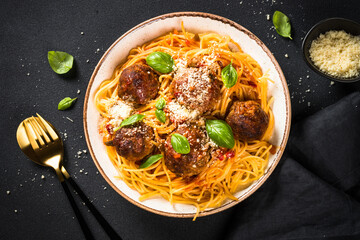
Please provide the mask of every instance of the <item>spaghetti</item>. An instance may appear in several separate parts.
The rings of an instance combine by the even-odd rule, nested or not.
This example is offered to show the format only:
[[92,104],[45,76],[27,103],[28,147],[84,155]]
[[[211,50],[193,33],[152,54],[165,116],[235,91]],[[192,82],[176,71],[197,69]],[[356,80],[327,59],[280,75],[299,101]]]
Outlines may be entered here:
[[[182,31],[175,30],[166,35],[157,38],[152,41],[131,50],[126,62],[115,69],[111,78],[102,82],[95,96],[95,104],[102,117],[102,121],[99,124],[99,130],[102,134],[105,142],[112,138],[114,128],[118,127],[121,121],[131,113],[140,113],[145,115],[143,122],[154,129],[155,138],[152,142],[156,147],[158,152],[165,151],[162,147],[165,138],[175,130],[179,124],[167,116],[165,123],[160,122],[155,115],[155,103],[162,97],[169,103],[172,97],[171,86],[174,74],[178,68],[191,65],[194,59],[212,68],[217,78],[221,80],[221,71],[223,67],[231,63],[238,73],[238,80],[233,87],[227,88],[221,83],[220,88],[220,99],[215,105],[211,112],[194,120],[195,124],[201,125],[204,117],[224,119],[234,99],[242,101],[247,100],[256,100],[269,118],[269,124],[261,140],[245,141],[235,140],[235,146],[230,150],[215,146],[212,150],[217,153],[211,156],[211,160],[206,168],[200,174],[190,179],[176,175],[168,169],[163,158],[147,168],[141,169],[138,162],[129,160],[119,155],[114,146],[107,146],[108,155],[119,174],[118,178],[122,180],[131,188],[136,190],[141,194],[140,201],[156,196],[160,196],[168,200],[171,204],[178,203],[194,205],[197,209],[194,219],[204,210],[221,206],[227,200],[237,200],[234,193],[249,186],[252,182],[260,178],[263,174],[268,162],[269,156],[274,148],[268,141],[272,134],[274,123],[274,118],[271,108],[272,98],[268,98],[267,91],[268,77],[262,73],[260,65],[251,57],[242,51],[239,45],[228,36],[223,36],[213,33],[194,34],[186,31],[182,25]],[[173,72],[159,75],[160,88],[156,98],[143,105],[137,106],[127,104],[123,102],[118,112],[127,115],[115,118],[112,112],[114,105],[119,106],[118,83],[122,71],[133,64],[144,62],[148,55],[158,51],[170,54],[174,60],[176,68]]]

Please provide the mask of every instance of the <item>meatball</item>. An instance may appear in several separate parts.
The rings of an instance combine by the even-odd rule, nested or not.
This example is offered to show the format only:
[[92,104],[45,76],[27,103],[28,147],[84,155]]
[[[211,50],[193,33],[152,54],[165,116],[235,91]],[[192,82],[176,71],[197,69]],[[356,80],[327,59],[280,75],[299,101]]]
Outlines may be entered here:
[[264,112],[259,103],[255,101],[250,100],[248,101],[238,101],[234,102],[230,109],[228,116],[226,117],[226,121],[232,128],[235,139],[247,141],[254,140],[259,140],[264,134],[268,126],[269,120],[268,115]]
[[175,151],[172,146],[171,141],[171,136],[168,136],[165,143],[165,163],[168,169],[172,172],[179,176],[186,177],[190,177],[199,174],[208,165],[210,158],[209,147],[208,140],[205,134],[205,132],[198,127],[194,125],[187,126],[185,125],[180,125],[174,133],[181,134],[187,138],[190,146],[190,152],[187,154],[180,154]]
[[201,68],[180,68],[175,75],[172,84],[172,90],[174,96],[180,104],[186,107],[191,110],[197,110],[201,114],[210,110],[214,107],[215,103],[220,99],[220,87],[218,81],[215,77],[211,75],[207,69]]
[[133,161],[137,161],[142,159],[151,153],[154,147],[154,146],[151,142],[154,138],[154,134],[153,129],[149,126],[142,122],[133,126],[125,127],[120,128],[119,130],[115,132],[115,136],[112,143],[115,147],[118,154],[128,160]]
[[158,92],[159,86],[158,76],[151,67],[141,63],[137,63],[128,67],[122,71],[119,81],[118,88],[118,93],[119,97],[126,101],[130,103],[142,104],[146,104],[150,100],[155,98]]

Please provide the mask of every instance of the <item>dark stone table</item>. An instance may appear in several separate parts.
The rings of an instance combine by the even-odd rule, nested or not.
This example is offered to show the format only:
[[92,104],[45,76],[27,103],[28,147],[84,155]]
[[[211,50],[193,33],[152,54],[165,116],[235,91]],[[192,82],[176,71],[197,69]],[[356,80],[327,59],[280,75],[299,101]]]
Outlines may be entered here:
[[[192,1],[146,1],[142,0],[126,1],[87,1],[3,0],[0,9],[0,49],[1,87],[0,104],[1,108],[0,125],[1,132],[0,197],[0,239],[84,239],[78,223],[58,180],[52,170],[35,165],[22,153],[17,144],[15,135],[18,124],[27,117],[39,113],[54,125],[62,135],[65,146],[65,166],[93,203],[124,239],[222,239],[230,230],[226,227],[233,212],[233,208],[211,216],[199,218],[195,223],[188,219],[170,218],[153,214],[137,207],[123,198],[111,188],[99,173],[88,152],[79,154],[79,151],[87,150],[83,126],[83,104],[87,85],[93,70],[107,48],[120,36],[134,26],[150,18],[167,13],[181,11],[196,11],[212,13],[231,19],[248,29],[260,38],[274,54],[286,77],[291,95],[293,123],[322,109],[352,92],[360,91],[360,82],[351,84],[335,83],[314,73],[303,60],[301,49],[302,40],[309,29],[320,20],[331,17],[344,17],[360,22],[359,8],[360,4],[359,0],[347,1],[300,1],[263,0],[223,1],[202,0]],[[75,66],[72,72],[64,76],[58,75],[50,69],[47,59],[48,50],[66,51],[75,57]],[[267,20],[267,14],[272,15],[275,10],[280,10],[289,16],[292,26],[293,40],[282,38],[272,29],[272,22]],[[84,207],[80,206],[91,228],[97,239],[107,239],[106,235],[90,213]],[[79,97],[74,106],[66,111],[57,111],[57,104],[63,97]],[[240,203],[234,208],[238,208],[245,203]]]

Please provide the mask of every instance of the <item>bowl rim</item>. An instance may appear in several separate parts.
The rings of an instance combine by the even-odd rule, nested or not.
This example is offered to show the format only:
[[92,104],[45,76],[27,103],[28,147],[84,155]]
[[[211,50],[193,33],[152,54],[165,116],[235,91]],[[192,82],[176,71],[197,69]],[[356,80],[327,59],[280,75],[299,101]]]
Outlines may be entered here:
[[[360,80],[360,73],[357,77],[348,79],[342,78],[337,78],[331,75],[325,73],[315,66],[312,61],[306,58],[306,54],[307,50],[306,51],[305,45],[307,41],[310,34],[317,28],[321,25],[329,21],[343,21],[352,23],[359,26],[359,30],[360,28],[360,24],[357,22],[353,20],[340,17],[330,17],[332,18],[327,18],[320,21],[315,24],[309,29],[302,42],[302,48],[303,58],[304,60],[311,69],[318,74],[319,74],[324,77],[331,80],[343,83],[351,83],[356,82]],[[330,30],[331,29],[327,30],[330,31]]]
[[235,200],[230,201],[216,208],[212,208],[199,213],[198,217],[214,214],[225,210],[241,202],[250,196],[259,188],[260,188],[272,173],[279,162],[283,154],[290,134],[291,118],[291,103],[289,91],[285,77],[279,64],[271,52],[262,41],[246,28],[235,22],[224,17],[213,14],[201,12],[174,12],[165,14],[152,18],[141,23],[132,28],[119,37],[107,50],[99,61],[95,68],[88,84],[85,96],[84,103],[83,115],[84,133],[87,145],[91,156],[98,170],[109,185],[119,194],[124,198],[133,204],[143,209],[163,216],[181,218],[193,218],[196,213],[172,213],[158,210],[144,205],[132,199],[115,186],[103,170],[94,153],[94,151],[90,143],[90,137],[88,132],[87,115],[87,108],[90,97],[90,90],[97,74],[108,54],[123,38],[130,34],[135,30],[153,22],[167,18],[186,17],[192,17],[209,18],[229,25],[246,34],[259,45],[270,59],[275,68],[275,69],[279,76],[285,96],[285,106],[286,112],[285,123],[285,127],[277,153],[276,157],[263,176],[257,180],[257,183],[250,188],[246,188],[246,192],[235,201]]

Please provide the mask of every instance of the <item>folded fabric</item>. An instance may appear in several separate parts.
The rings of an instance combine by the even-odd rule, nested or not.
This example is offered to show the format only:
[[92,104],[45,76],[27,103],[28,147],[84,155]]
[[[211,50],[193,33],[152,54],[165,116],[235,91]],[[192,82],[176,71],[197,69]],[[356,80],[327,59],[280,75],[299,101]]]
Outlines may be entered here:
[[[302,122],[293,126],[288,144],[288,149],[296,160],[309,170],[327,182],[343,191],[350,191],[355,188],[360,184],[360,92],[355,92],[333,105],[326,108]],[[354,191],[353,195],[357,198],[357,195]]]
[[360,188],[360,155],[358,151],[360,147],[360,93],[356,92],[348,96],[337,103],[294,125],[291,132],[288,147],[278,166],[264,185],[250,197],[232,209],[232,216],[229,220],[223,232],[224,239],[348,239],[356,239],[360,231],[360,203],[348,193]]

